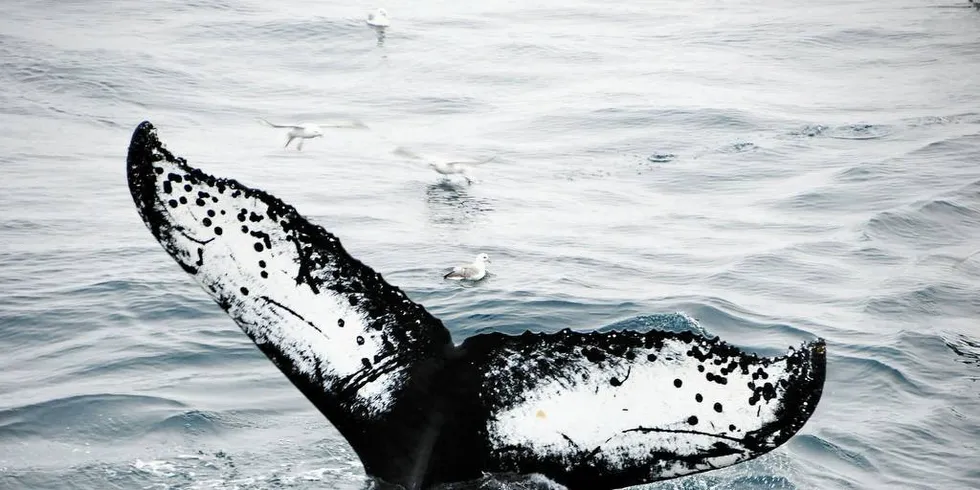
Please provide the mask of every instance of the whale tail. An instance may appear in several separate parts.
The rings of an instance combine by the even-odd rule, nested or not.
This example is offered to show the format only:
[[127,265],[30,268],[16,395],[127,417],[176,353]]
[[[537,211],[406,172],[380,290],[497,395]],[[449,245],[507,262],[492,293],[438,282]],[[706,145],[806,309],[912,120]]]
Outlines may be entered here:
[[133,133],[127,159],[128,184],[139,215],[158,242],[349,442],[370,476],[412,490],[428,488],[436,484],[476,480],[486,474],[541,474],[571,489],[604,490],[657,481],[725,467],[758,457],[786,443],[812,416],[824,387],[826,357],[824,341],[816,340],[779,357],[760,357],[698,334],[655,331],[525,333],[521,335],[479,334],[455,346],[445,325],[382,276],[347,253],[335,236],[301,216],[296,209],[264,191],[202,172],[161,145],[153,125],[143,121]]

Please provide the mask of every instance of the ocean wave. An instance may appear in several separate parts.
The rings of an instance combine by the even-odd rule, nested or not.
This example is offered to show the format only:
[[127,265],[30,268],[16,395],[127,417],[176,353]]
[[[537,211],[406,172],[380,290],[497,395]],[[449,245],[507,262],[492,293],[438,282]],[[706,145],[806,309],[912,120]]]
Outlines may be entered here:
[[224,43],[245,42],[251,45],[272,42],[276,43],[276,49],[287,49],[295,45],[306,45],[310,42],[326,42],[335,41],[339,37],[349,36],[364,32],[366,27],[360,19],[316,17],[312,18],[285,18],[261,21],[210,21],[198,22],[189,26],[182,40],[188,43],[196,43],[202,40],[215,40]]
[[954,192],[877,213],[862,226],[862,230],[872,237],[884,240],[898,240],[910,244],[915,243],[929,248],[962,242],[976,236],[974,229],[980,225],[980,196],[977,192],[977,183],[972,183]]
[[161,397],[141,395],[101,393],[97,394],[79,395],[50,400],[30,405],[10,408],[0,411],[0,439],[32,439],[36,438],[55,439],[82,439],[88,441],[108,441],[137,436],[144,433],[150,421],[184,409],[186,405],[178,401]]
[[962,284],[947,282],[924,285],[916,285],[909,288],[883,294],[874,295],[869,298],[866,308],[871,313],[884,315],[915,314],[925,317],[944,316],[967,318],[974,318],[980,315],[980,301],[977,288]]

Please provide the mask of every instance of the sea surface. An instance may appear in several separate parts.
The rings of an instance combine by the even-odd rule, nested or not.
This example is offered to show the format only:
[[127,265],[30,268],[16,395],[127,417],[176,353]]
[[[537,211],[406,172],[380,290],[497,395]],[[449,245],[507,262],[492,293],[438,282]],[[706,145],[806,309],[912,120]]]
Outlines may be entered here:
[[[0,25],[0,489],[361,489],[369,486],[359,461],[341,437],[156,242],[137,215],[126,184],[125,157],[132,130],[143,120],[153,121],[167,147],[206,171],[270,191],[339,237],[345,248],[444,321],[457,341],[479,332],[656,326],[658,315],[681,313],[697,320],[697,328],[751,351],[771,355],[820,336],[828,341],[828,379],[813,419],[789,443],[762,458],[726,469],[651,485],[650,489],[963,489],[980,487],[980,258],[980,196],[980,14],[964,0],[824,1],[731,0],[653,1],[389,0],[385,3],[233,0],[31,0],[3,3]],[[256,118],[282,123],[359,120],[367,129],[327,128],[324,137],[284,149],[285,130],[265,127]],[[470,287],[441,280],[442,273],[482,252],[491,256],[491,277]],[[490,159],[473,172],[476,182],[444,178],[426,167],[426,159]],[[389,10],[392,25],[383,36],[364,25],[367,13],[378,6]]]

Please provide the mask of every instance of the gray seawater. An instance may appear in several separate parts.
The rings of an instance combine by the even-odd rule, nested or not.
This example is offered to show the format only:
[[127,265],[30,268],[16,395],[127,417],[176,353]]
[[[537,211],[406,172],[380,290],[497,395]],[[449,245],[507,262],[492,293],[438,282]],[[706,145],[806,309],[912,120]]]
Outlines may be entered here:
[[[364,473],[348,445],[156,243],[137,215],[125,184],[124,162],[130,133],[144,118],[153,121],[169,148],[206,171],[270,191],[339,236],[346,248],[444,321],[458,340],[477,332],[642,327],[676,311],[697,319],[701,330],[767,356],[819,335],[829,342],[827,390],[814,417],[789,444],[762,458],[736,467],[653,485],[657,489],[965,489],[980,486],[980,254],[980,186],[980,14],[959,0],[781,2],[772,0],[668,2],[389,0],[386,4],[249,0],[77,1],[5,2],[0,20],[0,483],[3,489],[152,489],[365,488]],[[280,122],[357,118],[368,130],[332,129],[300,151],[283,149],[284,132],[259,125],[257,116]],[[397,148],[424,155],[497,159],[477,169],[475,185],[448,183]],[[492,255],[492,276],[473,288],[445,282],[441,273],[483,251]],[[393,24],[382,41],[362,21],[378,5],[390,11]]]

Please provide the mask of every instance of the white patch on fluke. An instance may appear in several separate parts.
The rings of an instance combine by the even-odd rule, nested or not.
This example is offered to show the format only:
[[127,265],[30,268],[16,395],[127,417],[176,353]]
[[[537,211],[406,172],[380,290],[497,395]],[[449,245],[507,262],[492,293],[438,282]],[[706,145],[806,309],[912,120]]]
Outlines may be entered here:
[[[695,456],[708,453],[714,444],[721,442],[735,449],[741,449],[740,441],[746,434],[776,420],[783,389],[776,387],[777,396],[767,401],[761,396],[753,406],[749,402],[753,370],[761,366],[750,366],[748,374],[742,374],[741,369],[726,373],[727,384],[707,380],[707,373],[718,374],[723,365],[715,365],[712,357],[703,362],[688,353],[693,345],[671,338],[659,349],[637,348],[634,360],[610,357],[600,362],[593,362],[580,352],[574,353],[581,359],[556,376],[540,379],[533,390],[522,394],[521,400],[509,408],[493,415],[488,427],[492,445],[497,448],[521,447],[540,455],[551,455],[571,464],[572,458],[599,448],[594,457],[596,461],[604,461],[614,468],[625,468],[633,461],[649,458],[651,452],[664,451],[670,454]],[[500,358],[501,366],[486,375],[497,380],[520,376],[535,359],[528,359],[527,353],[508,352]],[[785,360],[765,368],[768,379],[754,381],[758,384],[768,382],[778,387],[778,380],[790,378]],[[740,458],[738,454],[706,458],[706,464],[725,466]],[[677,467],[678,475],[690,473],[690,469]],[[657,357],[650,361],[648,353]]]

